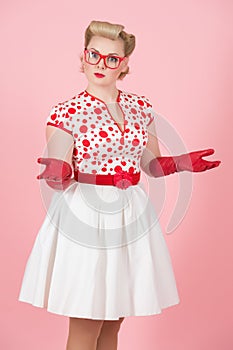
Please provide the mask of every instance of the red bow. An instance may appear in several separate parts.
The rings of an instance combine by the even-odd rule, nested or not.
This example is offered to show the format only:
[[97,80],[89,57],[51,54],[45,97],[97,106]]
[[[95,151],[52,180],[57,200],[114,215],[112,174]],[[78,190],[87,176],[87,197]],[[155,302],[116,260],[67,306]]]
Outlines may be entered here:
[[125,189],[132,185],[132,175],[126,171],[120,170],[114,174],[113,181],[114,185],[119,188],[124,189]]

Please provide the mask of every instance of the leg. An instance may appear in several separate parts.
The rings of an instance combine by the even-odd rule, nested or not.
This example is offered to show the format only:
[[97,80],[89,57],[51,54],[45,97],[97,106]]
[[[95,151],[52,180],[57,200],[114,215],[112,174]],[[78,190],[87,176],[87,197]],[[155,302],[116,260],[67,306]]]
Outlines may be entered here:
[[79,318],[69,317],[69,333],[67,341],[66,350],[96,350],[97,340],[104,320],[95,320],[91,319]]
[[104,321],[103,325],[102,326],[100,334],[97,340],[97,346],[96,350],[117,350],[118,338],[118,334],[122,321],[123,323],[124,317],[123,317],[118,320],[111,320],[113,321],[108,320]]

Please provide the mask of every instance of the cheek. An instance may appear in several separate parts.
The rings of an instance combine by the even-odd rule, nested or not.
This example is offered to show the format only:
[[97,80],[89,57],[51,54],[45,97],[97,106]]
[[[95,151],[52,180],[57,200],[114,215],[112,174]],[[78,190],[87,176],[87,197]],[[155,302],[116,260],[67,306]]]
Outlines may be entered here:
[[119,76],[120,72],[120,70],[118,69],[114,70],[111,70],[111,72],[109,72],[109,77],[115,79]]
[[93,67],[90,65],[84,65],[84,74],[85,72],[87,76],[88,74],[88,76],[93,74]]

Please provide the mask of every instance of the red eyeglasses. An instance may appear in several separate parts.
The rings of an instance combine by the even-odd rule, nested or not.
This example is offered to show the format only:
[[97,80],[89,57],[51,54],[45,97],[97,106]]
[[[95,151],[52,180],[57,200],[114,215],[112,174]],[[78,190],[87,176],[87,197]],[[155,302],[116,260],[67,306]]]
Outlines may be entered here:
[[126,56],[122,57],[113,55],[103,55],[93,50],[88,50],[86,47],[84,50],[84,57],[86,62],[90,64],[95,65],[99,63],[102,58],[104,59],[105,66],[111,69],[115,69],[119,67],[120,63],[126,58]]

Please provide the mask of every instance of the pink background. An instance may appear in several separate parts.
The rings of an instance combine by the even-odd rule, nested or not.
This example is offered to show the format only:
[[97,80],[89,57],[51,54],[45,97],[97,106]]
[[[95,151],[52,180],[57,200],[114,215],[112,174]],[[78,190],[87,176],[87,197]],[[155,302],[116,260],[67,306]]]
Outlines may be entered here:
[[[232,17],[233,3],[229,1],[188,0],[166,1],[99,1],[95,3],[88,1],[25,1],[8,1],[1,4],[1,122],[2,160],[1,175],[2,219],[1,265],[1,349],[64,350],[68,331],[68,318],[53,314],[17,300],[25,265],[38,231],[44,219],[45,211],[40,194],[40,185],[36,177],[40,166],[35,161],[43,152],[45,145],[45,120],[52,105],[67,100],[86,87],[87,83],[85,76],[79,72],[79,54],[83,47],[84,30],[92,19],[104,20],[125,25],[125,30],[136,34],[137,44],[130,62],[131,74],[118,84],[118,88],[148,96],[153,103],[154,109],[168,119],[180,134],[189,151],[214,147],[216,153],[207,160],[222,160],[221,167],[193,175],[194,183],[191,202],[183,220],[172,235],[164,234],[171,255],[181,300],[179,305],[165,309],[160,315],[125,318],[119,334],[119,349],[200,350],[229,350],[233,348],[232,317],[233,308],[232,249],[233,242],[232,221],[232,136],[233,58]],[[167,177],[167,192],[166,203],[160,222],[165,231],[174,203],[173,192],[176,185],[176,174]],[[156,191],[151,190],[151,195],[156,196]]]

